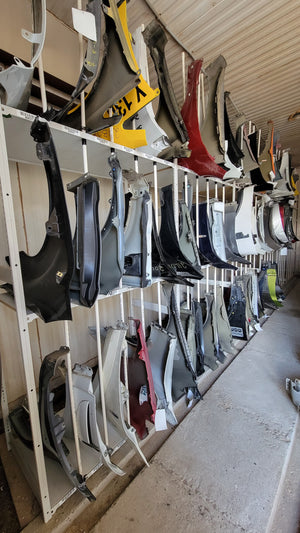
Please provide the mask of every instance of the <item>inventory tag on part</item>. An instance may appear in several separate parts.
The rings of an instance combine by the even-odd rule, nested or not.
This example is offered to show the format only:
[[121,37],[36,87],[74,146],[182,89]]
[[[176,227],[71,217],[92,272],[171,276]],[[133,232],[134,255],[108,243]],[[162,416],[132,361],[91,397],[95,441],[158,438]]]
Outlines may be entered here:
[[139,404],[142,405],[143,403],[148,401],[148,396],[147,387],[148,386],[145,385],[141,386],[139,394]]
[[243,338],[244,335],[243,330],[242,328],[234,326],[231,326],[231,331],[233,336],[236,337]]
[[158,409],[156,410],[155,419],[155,427],[156,431],[161,431],[167,429],[166,414],[165,409]]

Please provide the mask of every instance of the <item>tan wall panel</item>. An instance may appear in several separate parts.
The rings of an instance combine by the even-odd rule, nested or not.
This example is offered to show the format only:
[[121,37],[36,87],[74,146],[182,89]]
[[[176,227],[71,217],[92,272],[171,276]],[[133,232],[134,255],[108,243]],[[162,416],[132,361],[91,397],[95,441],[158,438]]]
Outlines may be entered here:
[[[43,63],[45,71],[74,85],[76,84],[78,78],[79,68],[79,53],[78,34],[50,13],[47,11],[47,27],[45,43],[43,51]],[[21,33],[22,28],[32,31],[31,8],[31,2],[28,0],[11,0],[1,2],[0,33],[1,37],[0,42],[0,47],[4,50],[28,62],[31,60],[31,44],[22,38]]]
[[8,401],[10,402],[23,395],[26,389],[23,365],[21,355],[21,351],[17,327],[17,319],[15,311],[11,310],[0,304],[0,319],[1,323],[0,344],[1,358],[7,391]]

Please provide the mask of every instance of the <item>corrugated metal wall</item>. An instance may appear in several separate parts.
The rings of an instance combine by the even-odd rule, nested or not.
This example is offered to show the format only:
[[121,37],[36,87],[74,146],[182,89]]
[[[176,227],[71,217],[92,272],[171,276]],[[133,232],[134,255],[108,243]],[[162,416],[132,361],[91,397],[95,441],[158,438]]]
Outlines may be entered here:
[[[282,148],[290,148],[293,166],[300,166],[300,120],[288,121],[288,117],[300,109],[299,87],[300,77],[300,0],[160,0],[131,0],[128,4],[128,24],[132,33],[141,23],[146,25],[155,17],[147,4],[151,6],[168,28],[184,45],[195,59],[204,58],[204,68],[221,53],[227,61],[225,81],[225,89],[231,93],[231,97],[238,108],[265,133],[267,121],[272,119]],[[179,104],[183,104],[182,49],[169,35],[169,40],[166,49],[166,55],[172,81]],[[47,8],[71,26],[71,6],[77,6],[77,0],[47,0]],[[152,67],[151,80],[155,85],[155,75]],[[191,58],[186,54],[186,70]]]
[[[164,0],[150,0],[151,4],[168,27],[192,54],[195,59],[204,58],[204,68],[221,53],[227,62],[225,78],[225,89],[229,91],[236,106],[265,133],[267,121],[273,119],[276,132],[281,135],[279,141],[283,148],[290,148],[293,166],[300,166],[300,120],[288,121],[288,116],[300,108],[300,96],[299,92],[300,78],[300,0],[278,0],[203,0],[199,1],[187,0],[176,1]],[[181,49],[170,36],[166,49],[167,61],[175,91],[180,104],[183,102],[183,88],[181,54]],[[146,24],[153,18],[153,14],[147,6],[145,0],[131,0],[128,5],[128,22],[131,30],[142,23]],[[192,58],[186,55],[186,68]]]

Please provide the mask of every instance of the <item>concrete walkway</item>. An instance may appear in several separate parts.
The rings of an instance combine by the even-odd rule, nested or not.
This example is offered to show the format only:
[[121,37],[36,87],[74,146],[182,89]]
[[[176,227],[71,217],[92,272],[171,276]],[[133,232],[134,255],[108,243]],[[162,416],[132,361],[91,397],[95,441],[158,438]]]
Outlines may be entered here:
[[246,532],[251,533],[294,533],[298,531],[300,507],[300,430],[297,411],[285,389],[285,378],[300,378],[300,279],[284,301],[284,307],[274,312],[263,326],[263,331],[256,334],[208,392],[202,401],[198,403],[152,459],[150,468],[145,468],[132,482],[93,529],[92,533],[218,533]]

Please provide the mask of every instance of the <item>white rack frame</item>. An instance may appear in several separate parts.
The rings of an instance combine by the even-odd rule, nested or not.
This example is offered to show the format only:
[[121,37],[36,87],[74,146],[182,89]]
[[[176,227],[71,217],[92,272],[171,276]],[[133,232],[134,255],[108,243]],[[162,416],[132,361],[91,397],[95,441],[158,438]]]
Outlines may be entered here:
[[[38,316],[26,309],[19,257],[19,251],[8,161],[14,161],[42,165],[35,155],[35,145],[30,135],[30,126],[36,116],[1,104],[0,121],[0,180],[9,248],[10,266],[9,274],[12,278],[14,290],[14,299],[6,294],[0,294],[0,303],[16,310],[21,346],[33,440],[33,445],[39,484],[40,501],[45,522],[49,521],[55,511],[76,489],[71,488],[57,501],[51,503],[39,421],[36,387],[34,376],[28,324]],[[82,157],[82,139],[86,140],[89,173],[99,177],[107,177],[107,171],[100,170],[107,167],[107,159],[112,149],[117,153],[122,168],[136,169],[147,178],[151,177],[151,184],[154,189],[154,208],[156,223],[159,217],[158,188],[173,182],[174,198],[174,210],[177,232],[178,230],[178,207],[179,183],[187,186],[187,180],[192,180],[196,186],[196,204],[199,204],[200,192],[203,191],[203,197],[208,201],[213,190],[214,197],[218,197],[218,186],[222,188],[222,200],[225,201],[225,187],[232,188],[232,199],[235,199],[236,190],[240,185],[234,182],[224,182],[220,179],[200,177],[190,170],[180,166],[176,162],[169,162],[111,142],[57,123],[49,123],[58,153],[58,158],[61,169],[76,172],[84,172],[86,167]],[[202,287],[207,293],[212,285],[216,292],[217,283],[227,287],[232,283],[234,274],[221,270],[221,279],[217,279],[217,268],[204,266],[205,278],[195,284],[196,298],[200,300]],[[121,286],[108,295],[100,295],[95,305],[96,328],[100,330],[98,300],[120,294],[120,315],[124,321],[123,294],[137,289]],[[12,440],[8,417],[8,409],[5,386],[5,376],[3,376],[2,395],[2,409],[5,425],[7,444],[10,449]],[[76,429],[76,418],[73,412],[77,462],[81,471],[82,460],[81,449]],[[162,322],[161,280],[157,280],[157,301],[158,323]],[[139,303],[144,323],[144,310],[148,304],[144,300],[143,288],[139,291]],[[102,465],[97,461],[88,472],[83,472],[88,477]],[[97,337],[97,350],[99,366],[102,365],[100,341]],[[69,345],[68,322],[65,326],[66,345]],[[8,274],[1,269],[0,277]],[[286,268],[285,276],[292,274]],[[196,219],[196,228],[197,234],[199,225]],[[122,443],[118,443],[115,449],[120,447]],[[105,430],[105,442],[108,434]],[[180,297],[178,286],[177,297]],[[136,306],[138,301],[132,300]],[[261,255],[258,263],[261,264]],[[200,191],[199,184],[203,186]],[[136,163],[138,157],[138,168]]]

